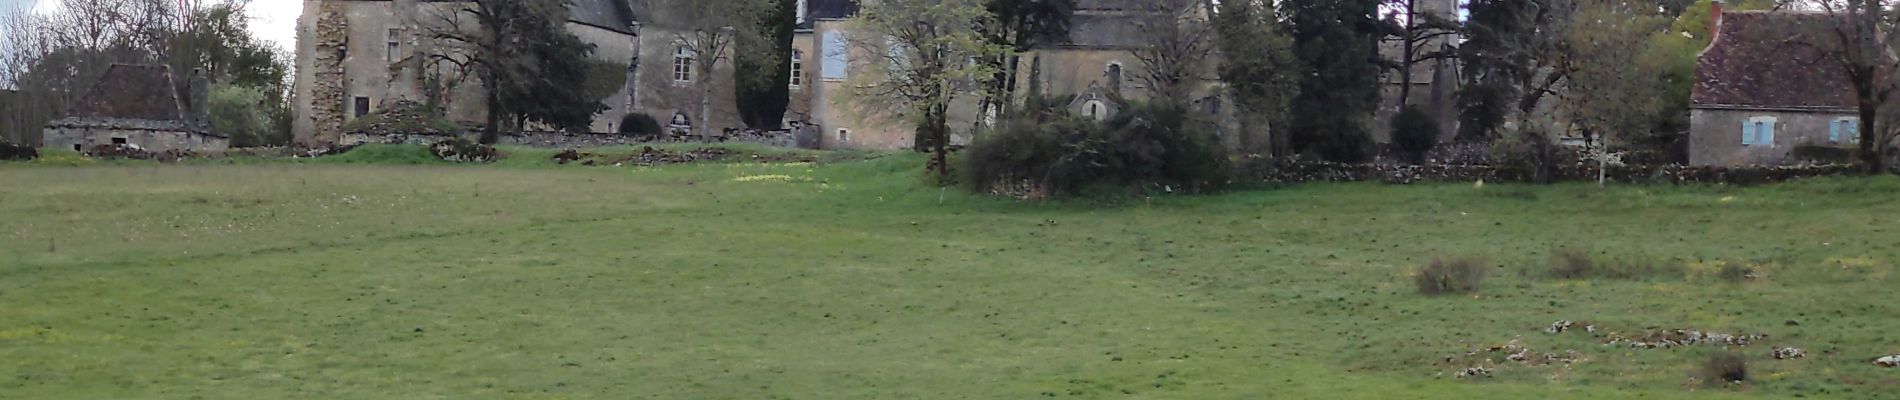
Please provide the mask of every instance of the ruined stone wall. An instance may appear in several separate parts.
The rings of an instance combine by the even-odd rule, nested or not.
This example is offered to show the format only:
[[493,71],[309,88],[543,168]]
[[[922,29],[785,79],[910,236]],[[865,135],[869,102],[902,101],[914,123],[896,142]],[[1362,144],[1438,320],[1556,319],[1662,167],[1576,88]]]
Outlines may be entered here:
[[[328,143],[337,141],[346,121],[347,83],[344,62],[349,45],[349,20],[345,14],[345,4],[318,1],[314,13],[308,12],[300,21],[298,65],[298,117],[295,123],[296,141],[304,143]],[[313,2],[305,2],[308,8]]]
[[[502,135],[497,145],[553,149],[581,149],[683,142],[698,143],[697,139],[686,137],[655,137],[600,134],[577,134],[557,132],[528,132]],[[796,129],[785,131],[734,131],[715,139],[721,143],[740,143],[791,148],[817,148],[817,131],[813,129]],[[472,132],[458,136],[396,134],[348,133],[342,135],[339,145],[374,144],[427,145],[454,138],[476,141],[480,134]]]
[[159,152],[177,150],[200,152],[209,151],[223,151],[230,148],[230,139],[183,130],[175,123],[157,123],[134,121],[75,120],[69,119],[50,124],[43,132],[46,147],[84,151],[95,146],[114,144],[117,138],[125,143],[148,151]]

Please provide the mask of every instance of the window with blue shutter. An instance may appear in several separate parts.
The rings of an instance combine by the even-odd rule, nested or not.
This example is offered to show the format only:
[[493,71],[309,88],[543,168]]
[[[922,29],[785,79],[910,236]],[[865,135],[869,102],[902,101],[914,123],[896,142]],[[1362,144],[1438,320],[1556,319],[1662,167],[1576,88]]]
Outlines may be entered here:
[[822,78],[826,80],[845,80],[848,76],[848,47],[844,33],[837,31],[830,31],[825,33],[823,42],[822,55]]
[[1830,130],[1830,142],[1835,143],[1857,143],[1859,137],[1858,126],[1858,118],[1844,117],[1836,119]]
[[1748,118],[1743,124],[1742,141],[1744,145],[1774,146],[1774,136],[1777,119],[1773,117],[1768,116]]

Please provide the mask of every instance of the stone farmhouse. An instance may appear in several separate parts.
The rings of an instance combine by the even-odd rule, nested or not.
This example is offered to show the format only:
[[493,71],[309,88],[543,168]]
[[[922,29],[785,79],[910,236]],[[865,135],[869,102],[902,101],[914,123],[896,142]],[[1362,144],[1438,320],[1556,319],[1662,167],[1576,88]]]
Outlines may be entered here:
[[[99,145],[127,145],[150,151],[221,151],[229,148],[230,138],[215,133],[204,114],[207,83],[201,74],[195,74],[189,87],[189,96],[181,96],[168,65],[113,64],[96,84],[84,92],[68,117],[48,123],[43,133],[45,147],[85,151]],[[181,98],[193,99],[190,105],[181,102]]]
[[1776,11],[1717,11],[1712,42],[1699,56],[1691,102],[1690,162],[1694,165],[1781,165],[1801,162],[1798,149],[1815,147],[1848,149],[1859,146],[1859,120],[1852,83],[1830,57],[1840,50],[1836,31],[1841,17],[1821,13]]

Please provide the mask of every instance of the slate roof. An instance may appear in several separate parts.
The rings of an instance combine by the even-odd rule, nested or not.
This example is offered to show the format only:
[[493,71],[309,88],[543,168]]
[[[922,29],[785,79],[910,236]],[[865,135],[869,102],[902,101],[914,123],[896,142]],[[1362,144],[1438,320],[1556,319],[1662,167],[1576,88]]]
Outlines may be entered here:
[[163,121],[182,121],[184,115],[183,106],[176,91],[173,78],[168,66],[153,65],[113,64],[101,77],[95,85],[87,90],[73,110],[72,117],[111,118]]
[[1828,57],[1839,50],[1839,40],[1834,31],[1840,17],[1817,13],[1746,11],[1724,12],[1721,27],[1711,45],[1699,56],[1692,94],[1692,105],[1706,107],[1780,108],[1801,109],[1852,109],[1856,104],[1851,82],[1836,62]]
[[809,20],[844,19],[854,16],[859,12],[860,6],[857,0],[807,0],[807,16]]
[[636,21],[634,11],[626,0],[573,0],[569,5],[570,16],[568,21],[632,35],[631,24]]
[[1140,25],[1135,17],[1116,15],[1075,14],[1071,18],[1068,40],[1060,44],[1065,47],[1119,48],[1139,47],[1143,44]]

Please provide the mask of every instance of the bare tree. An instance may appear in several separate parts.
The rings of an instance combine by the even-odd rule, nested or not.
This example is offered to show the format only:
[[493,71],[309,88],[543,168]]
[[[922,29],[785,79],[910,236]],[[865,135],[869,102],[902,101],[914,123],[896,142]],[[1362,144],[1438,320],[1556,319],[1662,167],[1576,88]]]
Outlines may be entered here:
[[1398,58],[1389,61],[1393,70],[1401,76],[1401,84],[1397,104],[1401,109],[1408,105],[1410,93],[1415,79],[1413,72],[1418,63],[1451,58],[1456,58],[1457,53],[1451,44],[1450,38],[1458,33],[1459,26],[1456,22],[1430,12],[1436,10],[1420,10],[1419,0],[1386,0],[1387,15],[1386,19],[1392,30],[1391,39],[1399,48]]
[[671,30],[676,45],[687,50],[696,75],[692,79],[698,90],[698,135],[709,141],[712,137],[712,106],[719,76],[717,68],[722,64],[731,64],[731,52],[739,41],[755,41],[764,40],[756,26],[762,15],[771,11],[772,2],[760,0],[658,0],[654,6],[668,17],[654,22],[654,26]]
[[510,111],[502,99],[503,93],[514,87],[526,86],[545,78],[541,72],[542,60],[534,56],[537,48],[551,45],[548,35],[559,33],[565,20],[567,0],[468,0],[437,14],[434,24],[426,24],[430,37],[449,49],[428,55],[432,64],[453,66],[456,70],[479,76],[485,86],[484,96],[487,107],[487,122],[480,141],[490,144],[498,141],[502,115]]
[[7,127],[7,132],[0,132],[14,141],[33,145],[39,141],[39,128],[49,121],[64,116],[77,95],[94,84],[107,67],[115,63],[159,63],[168,58],[178,28],[179,12],[167,0],[57,0],[55,12],[39,16],[23,9],[0,18],[0,47],[10,50],[0,60],[0,83],[11,84],[18,92],[0,124]]
[[1180,1],[1125,0],[1123,7],[1131,12],[1136,22],[1140,43],[1132,54],[1139,65],[1132,77],[1148,90],[1152,101],[1164,101],[1179,106],[1188,105],[1196,83],[1216,80],[1209,61],[1216,49],[1214,25],[1209,21],[1212,11],[1201,8],[1206,4],[1198,0]]
[[1900,31],[1900,15],[1888,12],[1897,2],[1890,0],[1801,0],[1805,6],[1833,15],[1831,30],[1833,43],[1816,43],[1816,47],[1830,49],[1826,54],[1835,68],[1839,68],[1851,85],[1855,95],[1856,110],[1859,117],[1859,161],[1868,174],[1886,173],[1886,157],[1893,145],[1892,141],[1900,134],[1900,124],[1894,124],[1896,110],[1891,103],[1896,87],[1896,71],[1900,71],[1900,62],[1889,45]]
[[873,60],[860,66],[867,71],[852,74],[855,80],[847,89],[847,99],[873,112],[907,118],[916,122],[916,149],[933,151],[932,168],[936,170],[940,183],[947,183],[949,174],[946,154],[950,131],[948,120],[950,106],[955,100],[988,86],[996,71],[993,66],[975,60],[1007,55],[1009,49],[984,40],[974,28],[988,16],[980,0],[889,0],[866,5],[861,14],[848,23],[853,33],[848,36],[848,50]]

